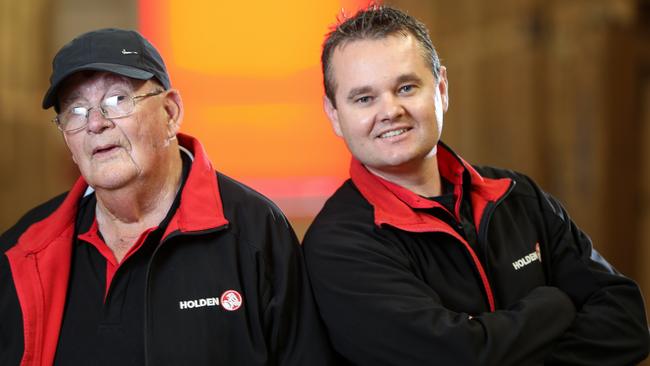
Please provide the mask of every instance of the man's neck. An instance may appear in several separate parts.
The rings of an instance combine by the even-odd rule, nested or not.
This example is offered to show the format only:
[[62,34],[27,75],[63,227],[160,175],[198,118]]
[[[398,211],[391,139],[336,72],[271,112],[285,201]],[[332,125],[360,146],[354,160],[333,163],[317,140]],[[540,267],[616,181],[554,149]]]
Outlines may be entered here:
[[426,197],[434,197],[442,195],[442,188],[440,175],[436,155],[433,155],[426,158],[422,161],[393,169],[385,169],[379,170],[366,166],[370,172],[386,180],[406,188],[419,195]]
[[168,164],[167,169],[160,169],[158,175],[142,181],[135,182],[119,189],[110,190],[96,189],[97,204],[96,215],[100,231],[106,243],[113,252],[117,260],[121,261],[128,250],[146,229],[159,225],[164,219],[172,205],[181,184],[182,174],[182,160],[178,154],[175,159]]

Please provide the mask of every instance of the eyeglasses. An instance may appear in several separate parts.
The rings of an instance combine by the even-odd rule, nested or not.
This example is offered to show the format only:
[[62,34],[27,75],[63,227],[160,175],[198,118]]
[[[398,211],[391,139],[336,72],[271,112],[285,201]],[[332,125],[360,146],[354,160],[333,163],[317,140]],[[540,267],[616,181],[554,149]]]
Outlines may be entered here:
[[63,132],[75,132],[86,127],[88,123],[88,118],[91,110],[97,108],[103,117],[107,119],[115,119],[127,117],[132,114],[135,110],[136,101],[163,93],[163,89],[148,93],[134,96],[126,95],[126,93],[120,93],[104,98],[99,105],[94,107],[76,106],[72,106],[56,116],[53,120],[59,130]]

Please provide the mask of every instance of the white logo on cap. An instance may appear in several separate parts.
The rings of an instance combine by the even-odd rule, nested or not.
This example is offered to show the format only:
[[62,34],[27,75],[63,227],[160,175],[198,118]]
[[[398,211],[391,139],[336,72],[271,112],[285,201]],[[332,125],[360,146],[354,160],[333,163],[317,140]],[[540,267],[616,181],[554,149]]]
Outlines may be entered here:
[[128,51],[124,49],[123,48],[121,52],[123,55],[138,54],[138,52],[136,51]]

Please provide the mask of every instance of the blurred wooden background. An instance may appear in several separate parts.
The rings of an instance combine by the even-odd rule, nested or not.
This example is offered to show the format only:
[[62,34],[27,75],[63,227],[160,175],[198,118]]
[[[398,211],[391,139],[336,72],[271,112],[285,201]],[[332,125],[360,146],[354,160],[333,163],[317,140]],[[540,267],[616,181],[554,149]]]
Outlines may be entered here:
[[[510,168],[526,173],[563,202],[574,220],[591,236],[597,249],[622,272],[640,283],[646,296],[650,296],[650,198],[650,0],[428,0],[386,0],[426,22],[443,63],[447,66],[450,86],[450,109],[446,116],[442,138],[470,162]],[[135,0],[100,1],[96,0],[0,0],[0,185],[0,231],[7,229],[28,209],[50,197],[67,189],[78,173],[71,163],[59,134],[50,121],[53,112],[40,110],[40,102],[48,83],[51,58],[61,45],[83,31],[104,26],[137,28],[137,5]],[[294,218],[296,229],[301,235],[311,218]]]

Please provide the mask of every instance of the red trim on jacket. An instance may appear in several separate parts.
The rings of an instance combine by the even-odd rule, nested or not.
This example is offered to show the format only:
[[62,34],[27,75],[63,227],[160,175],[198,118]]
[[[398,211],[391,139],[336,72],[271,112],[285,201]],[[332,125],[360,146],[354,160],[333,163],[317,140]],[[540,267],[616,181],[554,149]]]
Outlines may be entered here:
[[[73,238],[78,204],[87,188],[87,183],[80,177],[59,207],[45,219],[32,225],[21,235],[16,244],[6,252],[10,265],[23,317],[24,335],[24,352],[21,366],[32,365],[52,365],[55,355],[65,303],[70,268]],[[178,142],[194,155],[194,160],[182,193],[180,205],[171,220],[163,237],[175,231],[187,232],[208,230],[226,225],[228,222],[224,215],[219,189],[214,170],[200,142],[189,135],[177,134]]]
[[[437,203],[420,196],[405,188],[382,178],[370,172],[357,160],[353,157],[350,169],[351,179],[364,197],[374,208],[375,225],[380,226],[385,224],[410,232],[442,232],[452,236],[462,243],[470,255],[481,278],[491,311],[495,310],[493,293],[485,271],[478,257],[467,241],[443,221],[432,215],[413,209],[435,207]],[[485,209],[490,202],[495,202],[506,193],[512,183],[509,178],[497,179],[483,178],[475,169],[442,144],[437,145],[437,161],[440,175],[455,186],[456,203],[455,208],[455,216],[459,218],[460,199],[462,190],[463,174],[466,170],[469,174],[471,186],[470,195],[473,211],[475,224],[478,232]]]

